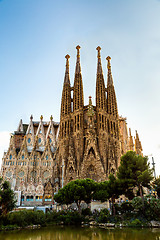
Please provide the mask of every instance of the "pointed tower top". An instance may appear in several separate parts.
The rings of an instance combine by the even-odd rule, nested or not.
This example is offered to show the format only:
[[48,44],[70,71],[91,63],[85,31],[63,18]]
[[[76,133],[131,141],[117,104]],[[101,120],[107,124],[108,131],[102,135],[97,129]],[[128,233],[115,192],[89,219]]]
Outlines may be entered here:
[[108,78],[107,87],[109,85],[113,85],[113,82],[111,70],[111,62],[110,64],[111,57],[109,56],[105,59],[109,62],[107,63],[108,73]]
[[50,120],[52,121],[53,120],[53,116],[51,114]]
[[77,56],[81,57],[80,56],[80,48],[82,48],[78,45],[76,46],[77,52]]
[[99,45],[96,49],[98,52],[98,58],[101,58],[100,52],[101,48]]
[[70,81],[69,70],[69,60],[70,56],[68,54],[65,56],[66,60],[66,69],[65,74],[64,83],[69,83],[70,85]]
[[96,49],[98,52],[97,59],[98,57],[97,70],[97,74],[102,74],[103,73],[102,68],[101,60],[101,56],[100,52],[101,48],[99,45]]
[[31,122],[33,119],[33,115],[31,115],[30,118]]
[[42,122],[43,118],[43,115],[41,115],[40,119]]
[[77,47],[76,45],[77,52],[77,56],[76,69],[75,73],[80,73],[81,72],[80,59],[80,48],[82,48],[78,45]]
[[92,105],[92,98],[93,97],[89,96],[89,105]]

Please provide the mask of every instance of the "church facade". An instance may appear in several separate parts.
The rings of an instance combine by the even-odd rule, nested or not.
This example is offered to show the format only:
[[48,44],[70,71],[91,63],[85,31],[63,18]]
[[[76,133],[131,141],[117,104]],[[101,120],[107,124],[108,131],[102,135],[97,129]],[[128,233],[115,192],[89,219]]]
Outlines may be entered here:
[[33,121],[32,115],[29,124],[23,124],[21,119],[17,130],[11,136],[8,151],[4,153],[2,161],[1,174],[3,178],[11,182],[12,189],[21,192],[21,198],[22,204],[27,205],[35,204],[39,205],[52,203],[54,194],[62,187],[72,180],[79,179],[90,178],[98,182],[106,180],[110,173],[116,174],[120,161],[120,157],[129,150],[136,151],[137,154],[142,155],[142,148],[137,131],[134,141],[129,128],[129,136],[125,118],[119,116],[115,91],[111,69],[111,58],[107,56],[107,87],[105,84],[101,61],[100,47],[97,47],[97,63],[96,86],[96,107],[92,103],[92,99],[90,96],[88,105],[84,105],[83,86],[80,59],[80,46],[77,46],[77,56],[74,81],[73,87],[71,87],[69,69],[69,60],[70,56],[66,54],[66,67],[61,102],[61,110],[60,123],[54,122],[52,115],[49,122],[43,121],[43,116],[40,117],[40,121]]

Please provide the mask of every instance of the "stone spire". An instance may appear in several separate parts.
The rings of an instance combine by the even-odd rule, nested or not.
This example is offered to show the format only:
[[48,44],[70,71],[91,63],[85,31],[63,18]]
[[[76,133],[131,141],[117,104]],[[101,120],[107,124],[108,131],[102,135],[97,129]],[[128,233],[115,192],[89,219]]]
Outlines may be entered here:
[[107,66],[108,71],[108,75],[107,78],[108,76],[107,82],[107,86],[113,85],[113,81],[111,69],[111,62],[110,64],[111,57],[109,56],[105,59],[108,61]]
[[71,112],[71,91],[70,84],[69,67],[69,60],[70,56],[68,55],[65,56],[66,60],[66,67],[64,81],[62,96],[61,107],[61,117],[65,116]]
[[101,60],[100,50],[101,50],[100,46],[99,45],[96,49],[98,52],[97,58],[98,58],[97,66],[97,70],[96,87],[96,106],[98,109],[102,109],[106,110],[106,98],[105,87],[103,73],[102,69]]
[[101,48],[99,45],[96,49],[98,52],[97,59],[98,57],[97,68],[97,74],[103,74],[101,61],[101,57],[100,52]]
[[129,127],[129,149],[130,151],[134,151],[134,147],[133,138],[131,134],[131,129]]
[[144,155],[142,153],[143,149],[142,148],[141,141],[139,140],[139,136],[136,130],[135,146],[135,150],[136,154],[140,155]]
[[64,83],[66,83],[70,84],[70,80],[69,69],[69,60],[70,56],[68,54],[65,56],[66,60],[66,68],[64,80]]
[[75,73],[81,73],[80,59],[80,49],[81,47],[79,45],[76,47],[77,51],[77,57],[76,68]]
[[111,70],[111,62],[110,64],[111,57],[108,56],[106,59],[108,63],[107,64],[108,71],[107,86],[107,111],[110,115],[111,114],[117,118],[118,116],[118,112],[117,103],[115,91],[113,83],[113,80]]
[[84,105],[83,89],[83,85],[81,72],[80,59],[80,47],[79,45],[76,47],[77,51],[77,57],[75,73],[74,83],[73,92],[73,111],[80,109],[82,109]]

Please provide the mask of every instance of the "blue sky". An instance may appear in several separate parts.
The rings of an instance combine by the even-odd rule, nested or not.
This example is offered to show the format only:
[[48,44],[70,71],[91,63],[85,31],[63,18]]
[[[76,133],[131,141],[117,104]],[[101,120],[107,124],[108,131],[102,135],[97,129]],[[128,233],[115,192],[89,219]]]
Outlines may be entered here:
[[112,58],[111,63],[118,104],[119,112],[123,117],[127,117],[128,127],[131,127],[133,136],[135,130],[138,130],[144,151],[144,154],[148,155],[153,154],[156,164],[156,171],[160,175],[160,112],[159,108],[160,100],[160,33],[159,29],[160,23],[160,1],[156,0],[83,0],[79,1],[75,0],[1,0],[0,3],[0,84],[0,157],[2,157],[4,150],[8,148],[9,134],[17,128],[20,118],[22,118],[24,123],[28,123],[31,114],[33,114],[34,120],[39,120],[41,113],[44,117],[44,120],[49,120],[51,113],[55,121],[59,121],[61,97],[65,68],[65,55],[70,54],[70,72],[71,82],[73,85],[76,56],[76,45],[81,45],[81,61],[85,102],[87,104],[89,95],[93,96],[93,103],[95,103],[95,91],[97,56],[96,48],[99,44],[102,49],[101,53],[102,59],[103,71],[106,79],[106,58],[109,54]]

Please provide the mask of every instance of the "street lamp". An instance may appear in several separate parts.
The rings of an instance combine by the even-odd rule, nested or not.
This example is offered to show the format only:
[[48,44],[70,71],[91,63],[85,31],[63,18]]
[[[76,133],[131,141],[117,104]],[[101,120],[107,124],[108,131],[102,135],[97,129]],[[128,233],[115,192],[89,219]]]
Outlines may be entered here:
[[154,176],[155,180],[156,178],[155,165],[155,164],[153,156],[152,158],[152,162],[153,168]]

